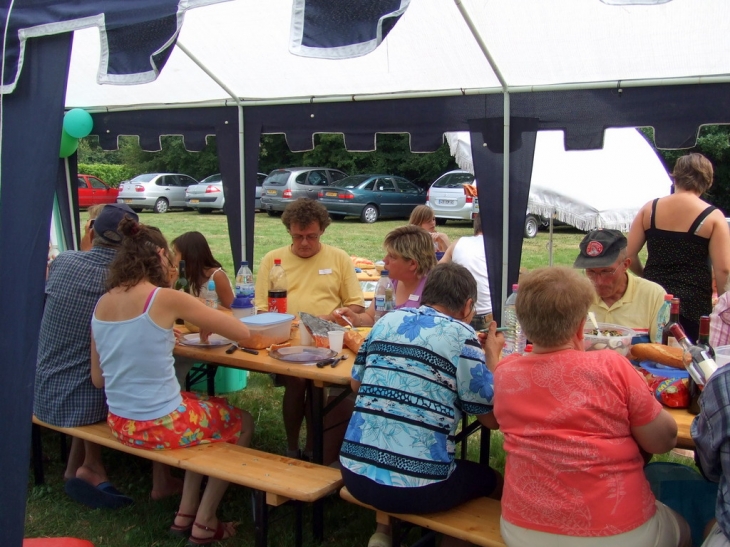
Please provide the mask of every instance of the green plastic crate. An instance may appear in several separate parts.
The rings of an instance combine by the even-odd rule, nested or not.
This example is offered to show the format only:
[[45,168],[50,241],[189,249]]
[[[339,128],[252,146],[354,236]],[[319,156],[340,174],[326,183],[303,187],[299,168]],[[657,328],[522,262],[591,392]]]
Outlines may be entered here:
[[[215,394],[224,394],[242,390],[246,388],[247,382],[248,371],[239,369],[219,366],[215,378]],[[203,378],[191,386],[191,390],[200,392],[207,393],[207,378]],[[196,367],[201,364],[197,363]]]

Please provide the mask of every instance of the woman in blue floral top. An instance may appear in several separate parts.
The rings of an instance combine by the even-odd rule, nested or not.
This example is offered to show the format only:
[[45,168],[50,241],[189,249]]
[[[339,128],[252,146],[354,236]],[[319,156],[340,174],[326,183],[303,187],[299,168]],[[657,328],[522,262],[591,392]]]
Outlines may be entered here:
[[[498,427],[492,413],[493,395],[493,376],[486,366],[484,351],[473,329],[469,326],[477,296],[477,282],[463,266],[451,263],[437,266],[430,273],[422,294],[422,307],[394,310],[377,322],[358,353],[353,367],[351,384],[358,397],[340,453],[344,482],[355,498],[382,511],[401,513],[427,513],[446,510],[479,496],[500,497],[502,480],[500,475],[489,467],[463,460],[455,460],[454,436],[463,411],[474,415],[484,425],[494,429]],[[389,547],[391,542],[389,527],[380,524],[368,547]]]

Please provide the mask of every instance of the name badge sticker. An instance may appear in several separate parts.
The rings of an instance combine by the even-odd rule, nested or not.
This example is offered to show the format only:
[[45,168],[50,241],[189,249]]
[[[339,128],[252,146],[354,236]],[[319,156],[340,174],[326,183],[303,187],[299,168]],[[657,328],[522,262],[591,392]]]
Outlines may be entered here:
[[320,269],[319,272],[320,275],[327,275],[332,274],[332,269],[330,268],[326,268],[328,269]]
[[410,294],[408,298],[409,301],[418,301],[420,297],[418,295],[414,294]]

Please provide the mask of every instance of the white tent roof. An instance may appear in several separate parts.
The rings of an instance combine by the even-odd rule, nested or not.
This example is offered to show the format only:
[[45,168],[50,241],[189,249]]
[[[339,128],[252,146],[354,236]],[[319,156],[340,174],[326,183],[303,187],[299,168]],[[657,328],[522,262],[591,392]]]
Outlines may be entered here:
[[[617,229],[626,232],[641,206],[655,198],[669,195],[671,180],[653,148],[636,129],[606,129],[603,149],[586,151],[565,151],[562,131],[541,131],[537,133],[528,208],[528,212],[548,218],[555,214],[555,219],[583,230],[602,228]],[[470,138],[468,132],[446,133],[453,156],[461,168],[473,173]]]
[[[446,93],[502,91],[498,79],[475,40],[455,3],[448,0],[415,0],[377,50],[359,58],[333,61],[295,56],[289,52],[292,0],[233,0],[188,12],[178,41],[237,97],[249,101],[339,96],[342,100],[355,96],[411,92]],[[599,86],[632,85],[626,80],[709,78],[730,79],[730,3],[726,0],[673,0],[660,5],[616,6],[593,0],[461,0],[509,87],[584,85]],[[176,47],[157,82],[133,86],[98,85],[97,75],[100,64],[98,30],[94,28],[76,31],[66,99],[67,106],[91,108],[201,104],[220,104],[232,98],[180,49]]]

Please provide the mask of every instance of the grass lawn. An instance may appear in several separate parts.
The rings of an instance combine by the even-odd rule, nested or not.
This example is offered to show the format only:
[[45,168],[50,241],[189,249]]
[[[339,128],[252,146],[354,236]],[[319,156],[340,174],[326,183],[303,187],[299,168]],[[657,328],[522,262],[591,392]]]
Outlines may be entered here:
[[[150,463],[115,451],[105,451],[105,462],[111,479],[120,490],[134,498],[137,504],[117,511],[91,510],[72,502],[63,491],[62,475],[64,466],[58,449],[59,435],[44,431],[43,438],[46,461],[46,484],[36,487],[29,472],[25,537],[68,536],[88,539],[97,546],[124,547],[152,546],[159,547],[180,547],[185,541],[166,534],[178,503],[176,498],[153,503],[149,498],[151,483]],[[285,440],[281,416],[281,399],[284,388],[274,388],[267,375],[251,373],[246,389],[228,396],[232,403],[251,412],[256,422],[254,448],[281,454],[285,453]],[[205,234],[216,257],[232,278],[235,274],[228,239],[226,219],[222,214],[199,215],[195,212],[173,212],[161,215],[145,212],[140,215],[143,222],[159,227],[169,240],[186,231],[197,230]],[[352,547],[365,545],[375,525],[372,512],[345,503],[335,496],[327,500],[325,506],[325,545]],[[387,232],[406,221],[381,221],[368,225],[355,220],[333,222],[323,237],[324,242],[341,248],[350,254],[377,260],[383,257],[382,242]],[[225,495],[219,514],[224,520],[237,520],[239,524],[237,536],[224,544],[231,547],[250,547],[254,542],[249,491],[233,485]],[[258,262],[269,250],[288,244],[290,240],[279,218],[258,213],[256,217],[254,257],[254,274],[258,275]],[[554,236],[554,264],[571,266],[583,233],[561,227]],[[271,546],[293,545],[293,512],[285,507],[272,513],[269,540]],[[548,234],[541,231],[535,239],[524,240],[522,265],[530,269],[548,264]],[[492,433],[491,466],[504,471],[504,456],[501,433]],[[448,223],[438,229],[447,233],[452,240],[472,233],[470,223]],[[469,440],[469,459],[477,459],[478,439]],[[309,511],[305,511],[305,545],[310,545]],[[689,460],[667,455],[659,459],[689,463]]]

